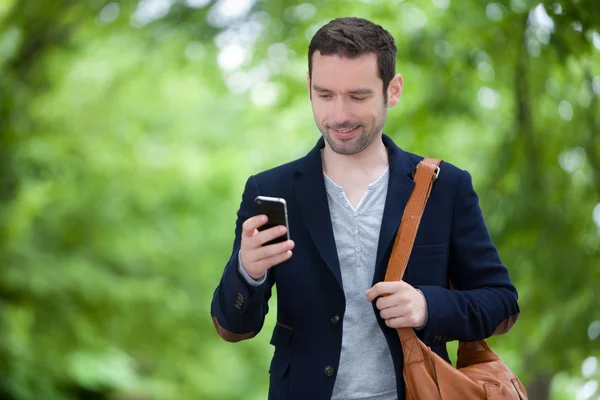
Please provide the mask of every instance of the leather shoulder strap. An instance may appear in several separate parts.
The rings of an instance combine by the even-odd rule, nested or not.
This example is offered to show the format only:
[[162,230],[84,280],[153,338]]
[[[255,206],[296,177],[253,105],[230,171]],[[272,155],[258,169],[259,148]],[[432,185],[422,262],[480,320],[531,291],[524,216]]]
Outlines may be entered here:
[[439,166],[442,160],[438,159],[425,158],[419,164],[414,175],[415,186],[408,201],[403,214],[398,233],[396,237],[386,272],[385,281],[398,281],[402,279],[409,259],[425,206],[430,194],[433,183],[438,177],[440,170]]

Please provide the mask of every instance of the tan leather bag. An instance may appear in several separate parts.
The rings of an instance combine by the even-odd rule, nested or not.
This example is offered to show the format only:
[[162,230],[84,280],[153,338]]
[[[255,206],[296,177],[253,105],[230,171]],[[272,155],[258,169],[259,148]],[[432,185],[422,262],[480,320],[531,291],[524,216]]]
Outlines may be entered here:
[[[480,399],[496,400],[511,399],[527,400],[527,394],[521,382],[490,348],[484,340],[473,342],[459,342],[457,364],[456,368],[435,353],[418,338],[412,328],[397,329],[404,355],[404,363],[403,374],[406,385],[406,400],[435,400]],[[439,174],[441,160],[425,158],[418,166],[414,178],[416,184],[406,206],[388,265],[385,281],[397,281],[403,278],[423,212],[433,184]]]

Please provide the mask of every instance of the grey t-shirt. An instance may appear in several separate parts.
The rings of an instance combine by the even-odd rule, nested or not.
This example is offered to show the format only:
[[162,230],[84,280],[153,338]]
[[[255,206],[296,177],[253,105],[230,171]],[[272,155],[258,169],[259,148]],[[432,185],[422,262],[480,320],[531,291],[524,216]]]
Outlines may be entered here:
[[397,399],[396,381],[393,362],[387,342],[365,293],[372,286],[381,224],[387,193],[389,177],[389,168],[377,180],[369,185],[363,197],[354,210],[342,187],[338,185],[325,175],[325,182],[336,247],[341,269],[342,281],[346,302],[346,309],[343,318],[342,350],[332,397],[332,400],[388,400]]

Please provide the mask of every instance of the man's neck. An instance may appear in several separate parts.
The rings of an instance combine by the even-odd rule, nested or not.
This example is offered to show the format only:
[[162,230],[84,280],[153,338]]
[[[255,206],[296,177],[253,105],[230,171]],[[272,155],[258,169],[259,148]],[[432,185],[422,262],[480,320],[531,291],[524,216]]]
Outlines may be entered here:
[[342,187],[352,182],[357,183],[361,186],[372,182],[379,178],[388,167],[388,155],[387,150],[381,139],[378,139],[365,149],[356,155],[341,155],[336,153],[326,144],[322,152],[323,172]]

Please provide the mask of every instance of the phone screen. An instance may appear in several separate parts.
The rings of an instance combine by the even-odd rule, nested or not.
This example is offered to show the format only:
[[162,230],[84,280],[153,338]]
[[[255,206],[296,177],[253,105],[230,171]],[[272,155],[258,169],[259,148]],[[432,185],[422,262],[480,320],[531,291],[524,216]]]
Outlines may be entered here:
[[259,196],[255,199],[256,215],[263,214],[267,215],[268,219],[268,222],[262,226],[258,228],[259,232],[273,227],[282,225],[288,227],[288,232],[277,238],[276,238],[262,245],[264,246],[285,241],[289,239],[289,229],[287,222],[287,210],[286,203],[284,199]]

